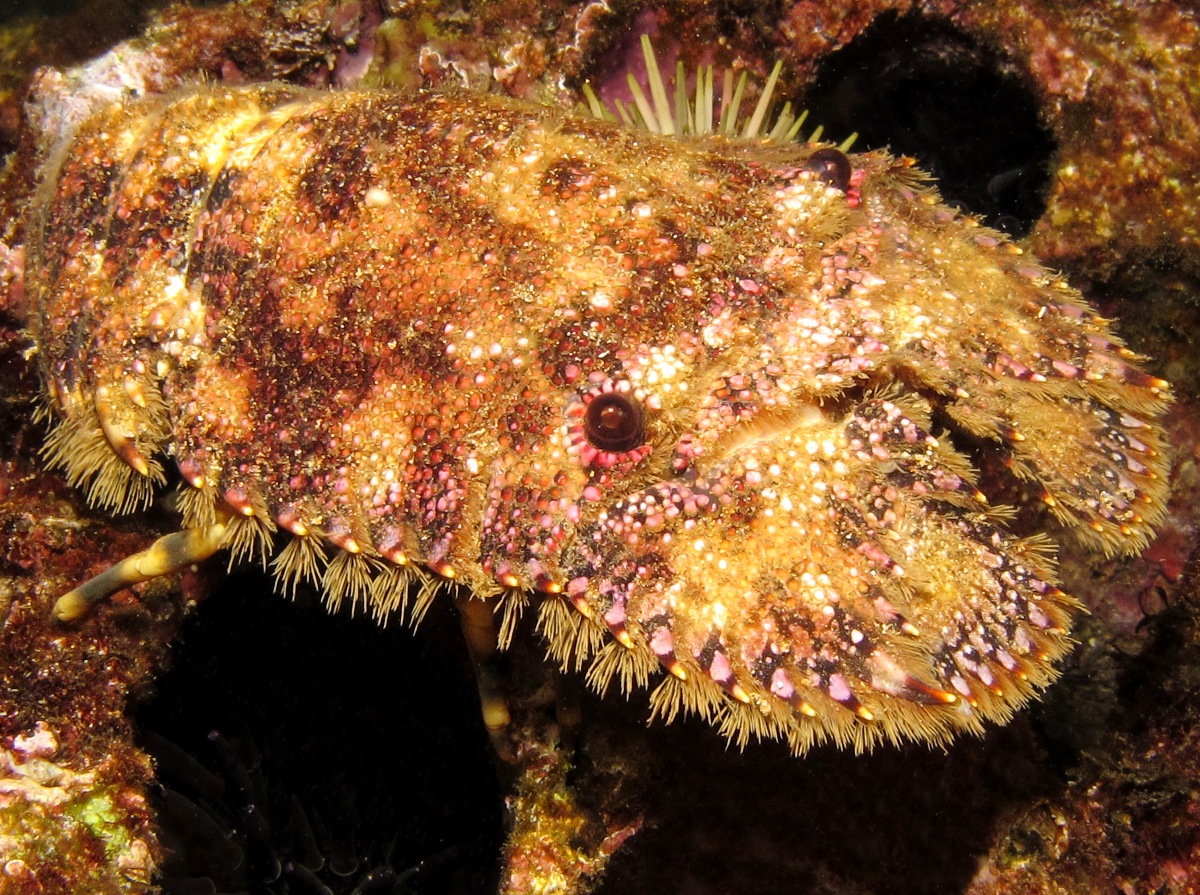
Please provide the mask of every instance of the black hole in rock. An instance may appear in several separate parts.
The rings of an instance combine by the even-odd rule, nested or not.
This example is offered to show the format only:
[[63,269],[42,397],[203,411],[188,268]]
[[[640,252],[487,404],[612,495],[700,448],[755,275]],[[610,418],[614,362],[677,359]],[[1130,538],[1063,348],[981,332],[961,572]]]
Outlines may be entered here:
[[82,5],[82,0],[12,0],[0,8],[0,21],[7,21],[20,16],[40,15],[51,16],[70,14]]
[[824,124],[829,134],[859,133],[854,150],[889,148],[895,153],[914,156],[924,169],[937,177],[939,189],[947,203],[977,215],[990,225],[1017,237],[1027,234],[1044,210],[1056,144],[1040,121],[1033,96],[1017,76],[1003,71],[1001,59],[947,24],[921,16],[886,14],[840,51],[829,56],[804,100],[812,121]]
[[[92,27],[95,28],[97,16],[110,19],[104,23],[105,29],[111,28],[122,20],[128,20],[131,29],[127,36],[132,36],[138,23],[146,13],[167,5],[164,0],[75,0],[10,0],[0,5],[0,23],[27,16],[66,17],[77,16],[90,18]],[[57,36],[67,38],[67,43],[71,42],[71,34]],[[81,35],[84,29],[78,28]],[[97,50],[88,51],[94,54]]]
[[294,602],[273,594],[266,575],[242,574],[233,577],[199,607],[173,648],[172,668],[157,681],[155,696],[135,712],[144,747],[155,757],[158,787],[154,797],[160,834],[170,853],[161,872],[164,895],[233,891],[261,895],[328,891],[335,893],[494,892],[503,833],[502,799],[491,748],[481,720],[474,681],[449,598],[437,599],[416,634],[395,620],[386,628],[346,610],[331,616],[313,593],[300,593]]

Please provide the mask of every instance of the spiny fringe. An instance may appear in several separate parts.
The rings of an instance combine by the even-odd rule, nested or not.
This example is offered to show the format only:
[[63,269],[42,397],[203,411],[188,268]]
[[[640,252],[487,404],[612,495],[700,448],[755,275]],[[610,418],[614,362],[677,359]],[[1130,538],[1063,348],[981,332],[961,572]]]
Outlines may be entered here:
[[[770,107],[782,68],[782,62],[776,62],[760,94],[759,100],[747,118],[742,116],[742,103],[747,83],[747,74],[744,70],[735,83],[733,73],[728,69],[724,72],[718,117],[712,65],[702,66],[695,74],[695,93],[690,98],[687,90],[688,74],[682,61],[677,62],[674,83],[674,103],[669,102],[667,88],[662,78],[652,43],[648,35],[642,35],[641,44],[647,71],[649,97],[631,73],[627,73],[627,81],[634,99],[632,107],[616,99],[611,107],[599,98],[589,83],[585,83],[583,90],[590,113],[599,120],[621,122],[630,127],[662,135],[704,136],[715,133],[729,138],[764,139],[781,142],[819,142],[824,129],[819,125],[805,141],[800,133],[808,113],[803,110],[797,117],[788,101],[773,118]],[[858,136],[853,133],[837,147],[846,152]]]
[[529,595],[526,591],[513,589],[505,592],[500,596],[495,611],[501,615],[501,621],[497,635],[497,645],[499,650],[505,650],[509,647],[517,624],[529,603]]
[[[1035,638],[1035,649],[1046,654],[1023,678],[1014,676],[1003,681],[1003,691],[977,690],[973,707],[963,702],[955,706],[934,707],[890,699],[887,714],[872,722],[862,722],[819,691],[806,696],[819,708],[816,720],[799,713],[781,701],[759,697],[747,704],[734,699],[698,668],[690,667],[686,681],[667,674],[650,694],[650,721],[674,722],[677,718],[695,715],[713,726],[733,745],[742,749],[752,740],[784,739],[793,753],[801,755],[814,745],[831,741],[837,748],[863,753],[884,742],[897,746],[912,742],[944,747],[961,734],[982,736],[988,723],[1005,723],[1058,676],[1053,664],[1069,646],[1060,639]],[[588,673],[587,683],[603,695],[616,677],[627,693],[635,686],[645,686],[653,676],[657,664],[646,651],[628,649],[612,641],[599,652]]]
[[671,724],[681,713],[685,716],[695,714],[711,723],[726,703],[726,696],[716,683],[705,675],[692,675],[685,681],[668,674],[650,695],[650,721],[660,718]]
[[242,561],[257,562],[266,570],[273,550],[272,536],[275,530],[275,524],[263,513],[256,513],[252,516],[242,515],[231,518],[221,543],[221,549],[228,549],[230,556],[227,568],[231,570]]
[[[321,592],[330,611],[337,612],[344,601],[350,601],[352,614],[362,608],[378,623],[385,624],[395,612],[401,621],[417,628],[440,589],[450,584],[413,565],[397,566],[372,555],[335,550],[331,559],[327,544],[317,534],[292,537],[271,562],[277,591],[291,599],[302,582]],[[416,593],[410,604],[410,595],[415,587]]]
[[541,605],[536,629],[547,639],[547,656],[554,659],[564,671],[581,671],[589,660],[602,648],[609,636],[607,629],[580,614],[560,598],[547,598]]
[[[891,723],[864,723],[846,713],[843,723],[820,723],[793,712],[784,704],[743,703],[730,698],[719,685],[702,675],[694,675],[685,681],[672,676],[666,676],[650,695],[651,719],[671,723],[681,716],[696,715],[713,726],[731,744],[742,750],[751,740],[784,740],[793,754],[802,755],[815,745],[831,741],[840,749],[863,753],[884,741],[897,745],[910,741],[945,746],[961,732],[980,735],[984,732],[984,712],[953,719],[951,710],[931,714],[926,706],[895,706],[904,718],[893,718]],[[832,705],[827,713],[821,713],[828,722],[841,708]],[[993,715],[990,720],[1005,720]]]
[[349,600],[351,616],[355,615],[360,604],[366,609],[372,604],[370,599],[374,580],[383,567],[381,561],[375,560],[360,553],[352,553],[339,550],[325,568],[322,585],[326,603],[331,612],[337,612],[344,600]]
[[413,578],[419,582],[419,588],[407,619],[408,624],[415,630],[419,627],[427,611],[440,591],[449,586],[449,583],[419,568],[411,567]]
[[215,491],[210,484],[200,489],[183,483],[175,495],[176,508],[182,516],[184,528],[206,528],[214,523],[217,515]]
[[405,618],[405,613],[408,607],[408,595],[413,584],[419,576],[410,566],[387,566],[371,582],[371,600],[370,605],[372,616],[378,623],[385,624],[393,612],[397,614],[403,624]]
[[90,505],[118,514],[127,514],[145,509],[151,503],[155,487],[165,483],[165,476],[160,462],[151,454],[147,462],[148,474],[143,476],[117,456],[102,430],[94,412],[84,412],[58,422],[42,447],[42,454],[48,466],[64,469],[69,484],[86,492]]
[[618,681],[622,694],[629,696],[636,689],[646,688],[654,674],[661,670],[661,666],[650,651],[642,648],[628,648],[614,640],[607,643],[594,658],[587,672],[586,683],[602,696],[606,694],[614,678]]
[[318,587],[323,578],[328,559],[322,544],[318,538],[310,536],[294,536],[270,562],[277,592],[293,600],[298,587],[303,583],[313,587]]

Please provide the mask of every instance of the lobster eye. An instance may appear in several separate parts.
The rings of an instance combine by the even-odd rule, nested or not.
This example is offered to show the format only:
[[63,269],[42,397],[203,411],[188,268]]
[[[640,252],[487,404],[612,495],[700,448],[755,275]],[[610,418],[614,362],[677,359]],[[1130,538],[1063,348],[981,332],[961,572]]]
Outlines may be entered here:
[[850,161],[844,153],[834,148],[824,148],[816,151],[804,162],[807,169],[813,172],[816,178],[844,193],[849,187],[850,179],[852,171]]
[[596,396],[587,406],[584,424],[584,433],[588,442],[597,449],[609,452],[624,452],[639,447],[644,441],[643,411],[640,404],[625,394],[610,392]]

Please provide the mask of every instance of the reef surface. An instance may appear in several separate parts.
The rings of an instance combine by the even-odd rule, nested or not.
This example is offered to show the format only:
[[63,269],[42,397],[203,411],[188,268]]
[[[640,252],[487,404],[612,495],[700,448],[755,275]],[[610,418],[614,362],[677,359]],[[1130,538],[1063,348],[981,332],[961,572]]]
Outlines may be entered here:
[[[911,746],[866,756],[818,751],[799,761],[774,745],[753,744],[739,755],[696,724],[643,727],[644,708],[585,698],[574,762],[560,749],[534,640],[513,655],[520,754],[500,883],[507,891],[582,891],[608,866],[602,890],[726,891],[776,885],[834,892],[1112,892],[1189,892],[1198,873],[1196,677],[1200,573],[1196,566],[1196,301],[1197,177],[1196,18],[1187,4],[1078,3],[1067,11],[1051,3],[776,4],[742,17],[734,8],[491,3],[466,12],[448,3],[416,7],[344,1],[169,7],[131,42],[72,73],[65,97],[120,76],[158,92],[203,76],[231,82],[283,77],[303,84],[456,83],[549,102],[574,102],[583,76],[598,81],[634,60],[640,31],[687,36],[678,49],[688,61],[739,59],[762,77],[775,57],[784,59],[799,97],[835,54],[872,28],[917,27],[948,64],[990,68],[1022,85],[1055,143],[1045,209],[1033,223],[1028,245],[1041,259],[1066,269],[1178,393],[1168,428],[1176,456],[1168,521],[1140,560],[1106,561],[1064,548],[1060,576],[1092,613],[1075,631],[1080,644],[1045,701],[1004,727],[937,752]],[[147,699],[187,613],[203,614],[220,574],[214,569],[151,585],[104,608],[79,632],[51,627],[47,612],[56,595],[171,528],[170,514],[117,520],[87,509],[80,497],[38,464],[42,428],[29,418],[37,390],[20,317],[18,211],[28,199],[31,161],[16,150],[3,183],[5,294],[0,521],[4,527],[0,680],[0,892],[150,892],[154,868],[165,861],[146,800],[151,768],[128,720],[131,702]],[[61,20],[7,24],[9,85],[24,84],[30,62],[79,63],[64,35],[90,33],[97,5]],[[12,86],[0,117],[6,146],[20,146],[23,92]],[[340,743],[346,754],[381,751],[356,727]],[[460,714],[465,739],[482,740],[480,723]],[[899,55],[889,58],[893,75],[919,66]]]

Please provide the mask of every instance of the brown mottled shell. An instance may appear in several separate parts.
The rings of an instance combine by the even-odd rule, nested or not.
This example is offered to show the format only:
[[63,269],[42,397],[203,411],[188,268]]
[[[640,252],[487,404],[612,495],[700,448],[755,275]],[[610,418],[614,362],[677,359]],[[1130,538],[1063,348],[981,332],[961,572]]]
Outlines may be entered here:
[[285,589],[304,576],[321,580],[332,601],[361,600],[380,616],[401,604],[414,566],[460,580],[484,598],[537,589],[552,653],[566,665],[588,662],[593,684],[644,685],[661,665],[669,671],[651,699],[657,714],[698,711],[731,737],[782,736],[798,751],[823,738],[859,748],[903,738],[937,741],[1005,717],[1055,676],[1053,663],[1067,648],[1072,600],[1053,585],[1049,541],[1012,536],[976,483],[980,452],[999,453],[1014,476],[1036,484],[1061,525],[1107,553],[1139,550],[1164,512],[1166,462],[1157,417],[1168,396],[1073,290],[996,234],[953,213],[905,160],[769,141],[662,137],[491,96],[449,93],[315,92],[273,85],[206,90],[111,105],[55,152],[30,215],[27,279],[42,373],[57,420],[47,452],[98,504],[123,511],[145,504],[168,456],[180,469],[185,528],[243,553],[269,550],[276,525],[295,536],[274,563]]

